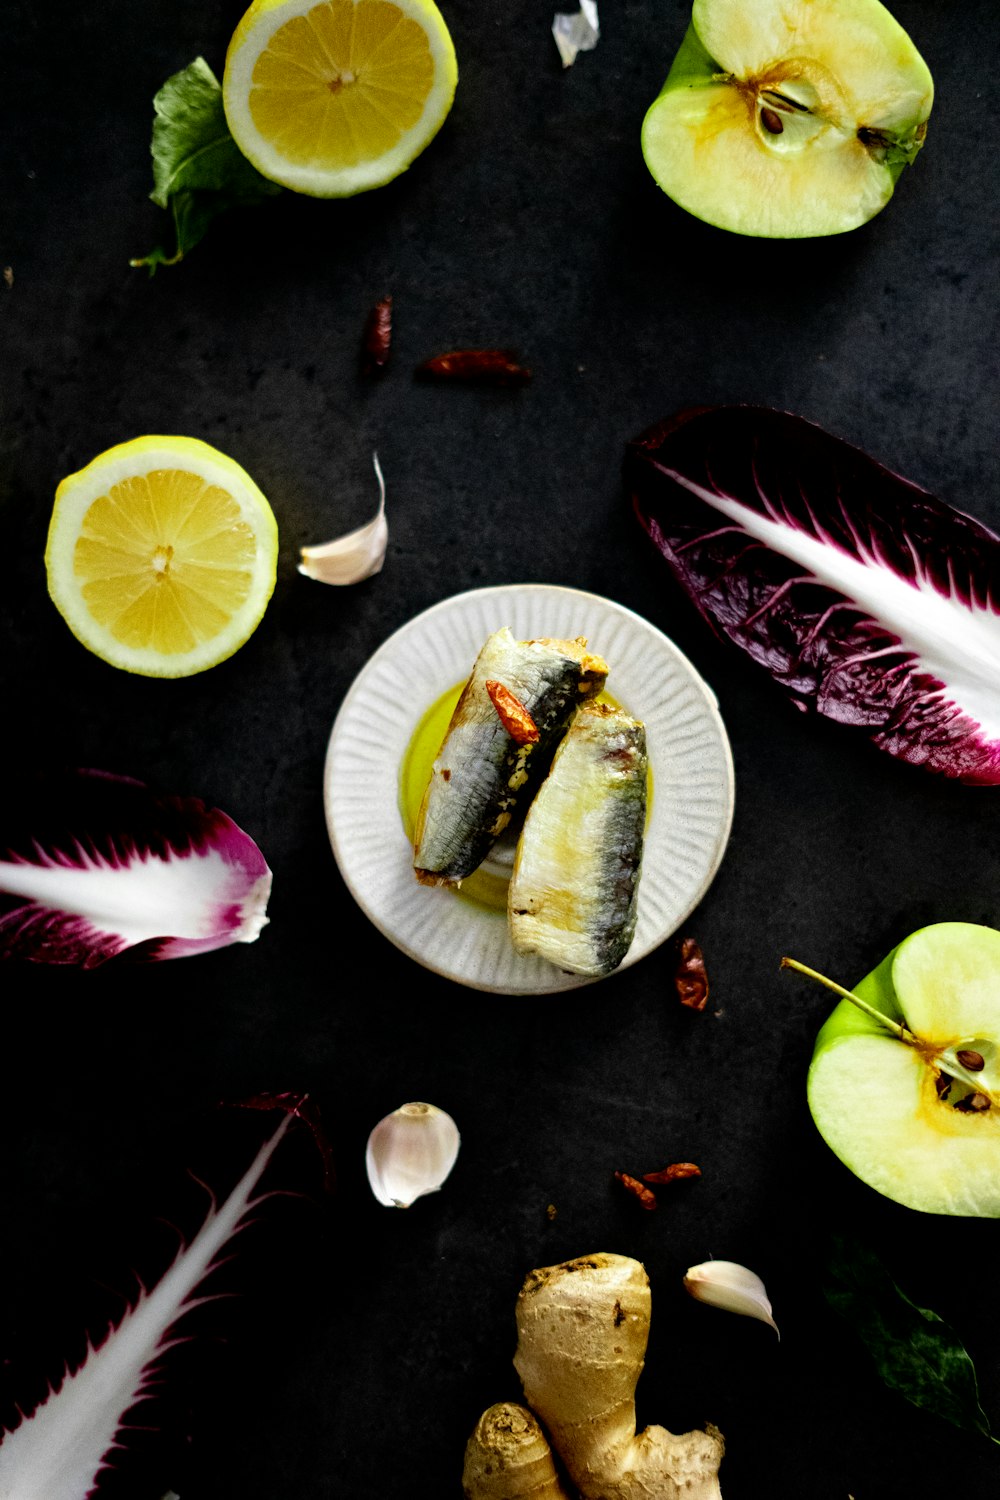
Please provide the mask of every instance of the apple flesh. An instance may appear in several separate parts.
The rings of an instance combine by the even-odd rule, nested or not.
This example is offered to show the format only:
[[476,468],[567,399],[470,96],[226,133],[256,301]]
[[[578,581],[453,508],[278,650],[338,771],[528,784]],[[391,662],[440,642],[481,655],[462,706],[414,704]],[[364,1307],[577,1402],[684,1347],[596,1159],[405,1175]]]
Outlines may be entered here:
[[747,235],[786,238],[839,234],[863,224],[886,206],[902,168],[913,160],[923,141],[933,99],[932,77],[908,35],[878,0],[695,0],[691,25],[661,93],[647,113],[642,130],[642,152],[658,185],[683,208],[718,227]]
[[954,1215],[1000,1217],[1000,931],[968,923],[941,923],[914,932],[852,991],[911,1039],[903,1039],[846,999],[838,1005],[818,1035],[808,1079],[808,1100],[813,1119],[828,1145],[857,1176],[887,1197],[917,1210]]

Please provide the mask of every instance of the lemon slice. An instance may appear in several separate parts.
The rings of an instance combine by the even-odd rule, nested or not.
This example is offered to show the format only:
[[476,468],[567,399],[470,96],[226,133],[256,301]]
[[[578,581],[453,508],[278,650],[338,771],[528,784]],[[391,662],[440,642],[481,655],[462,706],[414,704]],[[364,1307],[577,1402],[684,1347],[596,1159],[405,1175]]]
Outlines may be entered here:
[[131,672],[156,677],[180,677],[200,672],[231,656],[250,636],[261,619],[274,587],[278,546],[277,523],[265,498],[241,466],[204,442],[190,438],[146,436],[113,447],[58,485],[45,555],[50,595],[77,639],[108,663]]
[[223,86],[224,107],[230,130],[239,148],[263,175],[296,191],[322,197],[348,196],[386,183],[407,168],[438,131],[451,108],[457,80],[456,56],[445,22],[432,0],[261,0],[256,0],[238,26],[228,49]]

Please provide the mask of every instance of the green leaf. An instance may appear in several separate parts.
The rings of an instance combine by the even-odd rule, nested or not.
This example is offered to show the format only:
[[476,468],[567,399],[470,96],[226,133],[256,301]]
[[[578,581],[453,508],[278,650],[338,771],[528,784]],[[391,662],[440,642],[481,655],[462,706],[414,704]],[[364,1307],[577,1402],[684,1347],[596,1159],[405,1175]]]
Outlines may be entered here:
[[881,1380],[913,1405],[934,1414],[962,1430],[976,1431],[995,1442],[987,1417],[981,1408],[973,1362],[952,1328],[933,1311],[917,1306],[900,1290],[877,1257],[858,1242],[837,1237],[829,1260],[823,1290],[828,1304],[850,1323],[874,1359]]
[[213,219],[230,208],[255,204],[282,191],[280,186],[263,177],[240,152],[230,133],[225,117],[220,84],[205,60],[200,57],[167,80],[154,98],[154,118],[151,147],[154,179],[153,201],[172,213],[176,248],[172,252],[159,245],[145,257],[131,261],[134,266],[147,265],[152,273],[159,264],[175,264],[202,239]]
[[229,131],[223,108],[221,85],[204,59],[200,57],[167,80],[154,98],[155,114],[151,146],[154,176],[153,201],[166,209],[173,195],[182,190],[212,190],[249,198],[276,194],[281,188],[262,177],[238,149]]

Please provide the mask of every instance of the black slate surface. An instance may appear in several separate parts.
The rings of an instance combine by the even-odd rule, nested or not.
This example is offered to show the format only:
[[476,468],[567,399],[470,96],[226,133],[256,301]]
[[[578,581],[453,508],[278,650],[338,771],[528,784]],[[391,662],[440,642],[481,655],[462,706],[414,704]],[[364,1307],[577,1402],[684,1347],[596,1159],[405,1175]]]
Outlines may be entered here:
[[[112,1483],[133,1500],[250,1500],[459,1495],[462,1446],[481,1409],[515,1393],[512,1303],[528,1269],[604,1247],[643,1258],[652,1276],[655,1318],[639,1416],[679,1429],[711,1419],[727,1434],[726,1500],[866,1500],[996,1492],[1000,1461],[984,1439],[958,1433],[891,1396],[817,1296],[818,1267],[830,1232],[845,1226],[877,1245],[909,1292],[951,1319],[978,1363],[984,1405],[1000,1427],[996,1224],[922,1217],[877,1197],[836,1162],[810,1125],[803,1079],[826,999],[776,972],[785,950],[852,982],[913,928],[938,919],[998,920],[997,794],[932,781],[828,723],[808,721],[697,620],[632,520],[618,479],[624,441],[683,405],[749,399],[799,411],[997,527],[995,482],[997,15],[987,0],[956,7],[902,0],[894,8],[926,56],[939,90],[927,148],[883,215],[851,236],[803,244],[742,241],[687,218],[654,187],[638,150],[638,129],[686,23],[681,0],[605,3],[601,45],[564,76],[549,36],[550,4],[446,5],[462,72],[453,114],[429,151],[392,186],[343,204],[284,197],[220,225],[185,264],[149,279],[127,265],[163,227],[148,201],[150,100],[161,81],[200,52],[219,69],[239,3],[105,4],[4,7],[1,259],[15,279],[0,291],[3,403],[0,474],[4,798],[18,798],[18,770],[49,758],[124,771],[223,806],[258,840],[275,873],[270,925],[256,945],[146,969],[113,966],[92,974],[3,967],[0,1346],[10,1401],[22,1395],[32,1354],[77,1358],[104,1284],[125,1291],[165,1163],[200,1168],[220,1130],[211,1106],[262,1088],[309,1087],[334,1137],[340,1184],[332,1205],[293,1213],[269,1244],[268,1273],[229,1316],[227,1348],[192,1349],[170,1440]],[[467,992],[414,967],[359,916],[337,874],[324,831],[320,777],[328,729],[349,683],[378,643],[416,612],[459,589],[517,580],[573,585],[621,600],[670,634],[717,691],[738,767],[735,829],[722,871],[691,923],[709,958],[713,1002],[701,1018],[677,1008],[664,951],[601,987],[543,1003]],[[243,463],[273,502],[283,538],[277,590],[260,630],[231,662],[181,683],[149,681],[114,672],[75,643],[46,597],[42,552],[55,483],[115,441],[157,430],[206,438]],[[445,1106],[462,1126],[464,1147],[447,1189],[404,1214],[378,1208],[364,1178],[364,1141],[375,1120],[409,1097]],[[298,546],[358,524],[371,510],[370,452],[377,445],[389,483],[391,542],[384,574],[350,592],[318,588],[294,574]],[[413,365],[441,348],[483,342],[516,346],[537,372],[525,391],[443,390],[413,383]],[[679,1290],[682,1270],[710,1255],[746,1262],[764,1276],[784,1335],[698,1307]],[[705,1174],[647,1217],[613,1187],[610,1173],[695,1160]],[[356,379],[359,330],[372,301],[389,289],[397,300],[393,368],[376,388]]]

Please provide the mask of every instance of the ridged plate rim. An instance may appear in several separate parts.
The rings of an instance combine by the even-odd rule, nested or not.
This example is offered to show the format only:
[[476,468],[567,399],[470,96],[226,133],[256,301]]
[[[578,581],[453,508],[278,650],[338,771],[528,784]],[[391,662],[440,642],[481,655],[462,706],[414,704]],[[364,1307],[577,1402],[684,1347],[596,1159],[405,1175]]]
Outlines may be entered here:
[[510,995],[558,993],[600,981],[562,972],[536,956],[519,956],[510,944],[505,918],[447,891],[419,886],[412,876],[412,852],[399,811],[399,771],[406,748],[422,713],[448,688],[467,676],[486,635],[508,624],[518,638],[583,635],[610,662],[609,690],[631,713],[645,721],[655,790],[647,833],[635,939],[619,973],[644,958],[676,931],[707,892],[723,858],[734,814],[735,778],[730,745],[714,694],[682,652],[658,628],[625,606],[596,594],[556,585],[514,584],[470,590],[439,601],[400,627],[373,653],[348,690],[332,727],[324,768],[324,802],[328,832],[338,868],[354,900],[377,929],[410,958],[438,975],[483,992]]

